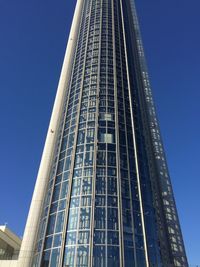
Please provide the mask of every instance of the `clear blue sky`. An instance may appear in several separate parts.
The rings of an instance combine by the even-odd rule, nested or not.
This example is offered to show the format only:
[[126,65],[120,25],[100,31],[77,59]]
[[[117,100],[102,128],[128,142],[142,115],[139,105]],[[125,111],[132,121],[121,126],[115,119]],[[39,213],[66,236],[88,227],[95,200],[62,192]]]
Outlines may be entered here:
[[[7,222],[11,229],[22,236],[39,164],[60,72],[74,7],[76,0],[28,0],[0,0],[0,121],[1,125],[0,138],[0,224]],[[200,126],[199,122],[200,112],[200,90],[199,86],[200,68],[200,34],[199,30],[200,20],[200,0],[150,0],[136,0],[151,81],[172,180],[188,257],[191,264],[200,264],[200,176],[199,172],[200,164]]]

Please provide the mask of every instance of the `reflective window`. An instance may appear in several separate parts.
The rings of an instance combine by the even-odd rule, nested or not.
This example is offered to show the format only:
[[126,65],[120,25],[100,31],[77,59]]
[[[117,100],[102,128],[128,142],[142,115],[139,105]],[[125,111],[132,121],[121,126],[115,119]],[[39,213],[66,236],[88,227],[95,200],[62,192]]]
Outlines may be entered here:
[[82,267],[86,267],[88,266],[89,252],[89,247],[87,246],[79,246],[77,252],[77,266]]
[[63,228],[64,221],[64,217],[65,213],[63,212],[59,212],[57,217],[56,226],[55,232],[61,232]]

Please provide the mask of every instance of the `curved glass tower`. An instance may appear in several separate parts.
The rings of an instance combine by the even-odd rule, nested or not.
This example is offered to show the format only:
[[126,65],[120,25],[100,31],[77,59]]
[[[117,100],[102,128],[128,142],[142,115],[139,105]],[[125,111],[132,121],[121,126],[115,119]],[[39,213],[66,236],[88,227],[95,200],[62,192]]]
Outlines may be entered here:
[[52,116],[24,236],[19,262],[19,267],[93,267],[151,267],[188,266],[180,227],[168,171],[145,64],[144,55],[135,8],[133,0],[78,0],[76,8]]

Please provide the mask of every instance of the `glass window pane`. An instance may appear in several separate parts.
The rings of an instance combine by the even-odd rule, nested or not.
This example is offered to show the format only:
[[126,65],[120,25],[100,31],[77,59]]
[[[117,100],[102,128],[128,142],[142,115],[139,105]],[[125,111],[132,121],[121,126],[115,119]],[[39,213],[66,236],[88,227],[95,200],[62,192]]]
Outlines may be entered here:
[[50,252],[51,251],[45,251],[42,258],[41,265],[45,267],[48,267],[49,266]]
[[55,235],[54,238],[53,247],[59,247],[61,244],[62,240],[62,236],[60,233],[59,235]]
[[63,228],[64,220],[64,212],[59,212],[57,217],[56,228],[55,232],[61,232]]
[[78,209],[73,209],[75,208],[71,209],[70,210],[69,217],[68,226],[68,230],[73,230],[77,229],[78,217]]
[[89,208],[81,208],[80,216],[79,227],[81,229],[86,229],[90,228],[90,213],[91,209]]
[[80,233],[79,231],[78,239],[78,243],[81,244],[89,244],[89,240],[90,232],[88,231],[81,231]]
[[95,208],[95,228],[98,229],[104,229],[106,228],[105,217],[106,215],[105,208]]
[[107,217],[108,215],[107,219],[108,223],[107,224],[108,229],[110,229],[117,230],[118,228],[118,209],[114,208],[108,208],[107,211]]
[[47,237],[45,241],[44,249],[46,249],[51,248],[52,244],[52,238],[53,240],[52,236],[48,237]]
[[74,267],[75,255],[75,247],[66,247],[65,251],[64,266],[73,267]]
[[55,186],[54,189],[52,201],[53,202],[59,199],[60,189],[61,185],[59,184]]
[[47,230],[47,235],[53,234],[54,230],[55,223],[56,217],[55,213],[53,216],[52,214],[49,218]]
[[52,251],[51,260],[50,267],[57,267],[59,262],[59,258],[60,250],[59,249],[55,249],[53,250]]
[[[106,266],[106,260],[105,262],[106,257],[105,250],[105,246],[96,246],[95,244],[94,249],[94,264],[93,266],[103,267]],[[110,267],[113,265],[111,263]]]
[[60,199],[65,198],[66,198],[68,190],[68,181],[67,181],[63,183],[62,182],[62,187],[61,192]]
[[66,200],[61,200],[59,203],[59,210],[64,210],[66,206]]
[[68,232],[67,235],[66,241],[66,245],[75,245],[76,243],[76,232],[75,231],[73,232]]
[[105,244],[105,240],[106,232],[101,230],[102,231],[95,230],[94,235],[94,243],[97,244]]
[[88,266],[89,252],[89,247],[87,246],[80,246],[79,248],[78,246],[77,255],[77,267],[79,266],[83,267],[87,267]]
[[107,240],[108,244],[119,245],[119,233],[114,231],[108,231],[107,236]]
[[[120,266],[119,263],[119,247],[108,246],[107,252],[108,258],[108,266],[116,266],[114,267]],[[145,266],[144,264],[143,267]]]

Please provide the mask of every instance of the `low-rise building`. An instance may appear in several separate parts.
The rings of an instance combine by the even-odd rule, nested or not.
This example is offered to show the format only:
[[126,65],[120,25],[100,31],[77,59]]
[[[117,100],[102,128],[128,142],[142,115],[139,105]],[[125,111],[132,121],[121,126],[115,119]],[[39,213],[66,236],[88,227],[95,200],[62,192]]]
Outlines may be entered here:
[[4,225],[5,226],[0,226],[0,267],[16,267],[20,248],[21,246],[21,239],[15,234],[6,226]]

